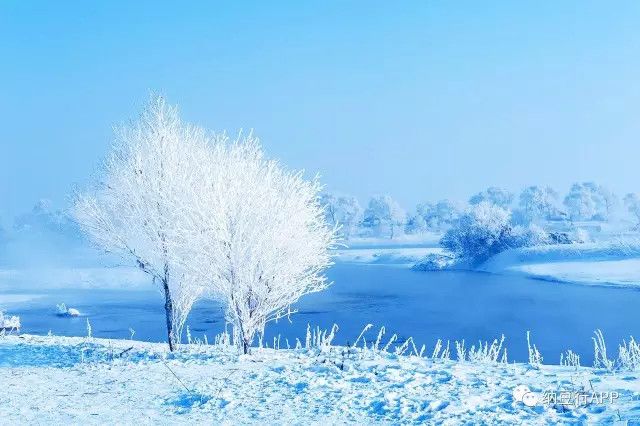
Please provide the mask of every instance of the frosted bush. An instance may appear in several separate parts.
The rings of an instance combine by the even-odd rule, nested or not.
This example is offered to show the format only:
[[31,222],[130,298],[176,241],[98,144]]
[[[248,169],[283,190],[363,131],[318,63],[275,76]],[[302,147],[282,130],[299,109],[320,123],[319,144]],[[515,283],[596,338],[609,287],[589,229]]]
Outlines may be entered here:
[[412,267],[413,270],[422,271],[434,271],[447,269],[451,267],[455,264],[455,259],[449,255],[445,254],[437,253],[431,253],[426,256],[419,262]]
[[479,264],[496,254],[510,247],[512,240],[512,229],[510,223],[510,211],[485,201],[471,207],[462,215],[454,226],[446,232],[441,241],[442,246],[460,258],[468,260],[475,264]]
[[640,371],[640,344],[635,341],[633,337],[630,337],[629,344],[625,340],[619,347],[619,364],[621,369],[631,371]]
[[539,225],[533,223],[526,226],[516,226],[512,228],[510,240],[507,245],[511,247],[528,247],[549,244],[551,240],[550,235]]
[[617,370],[632,371],[640,371],[640,343],[639,345],[631,335],[629,342],[623,341],[618,348],[618,359],[612,359],[609,358],[603,332],[599,329],[594,332],[596,336],[592,338],[594,345],[594,368],[600,368],[612,372]]
[[441,241],[441,245],[450,251],[457,257],[474,265],[480,264],[495,255],[507,249],[548,244],[551,239],[548,233],[539,225],[531,224],[524,226],[519,225],[513,226],[510,211],[491,203],[482,202],[476,205],[471,206],[445,234]]
[[580,361],[580,356],[572,351],[568,349],[565,353],[561,354],[560,359],[560,365],[563,366],[569,367],[573,367],[577,368],[581,366]]
[[507,363],[507,350],[503,346],[503,345],[506,336],[502,335],[500,340],[494,339],[492,343],[480,341],[477,346],[473,344],[468,350],[465,346],[465,341],[456,341],[455,344],[458,360],[462,362],[467,361],[474,363]]
[[581,244],[591,242],[591,238],[589,232],[586,230],[582,228],[574,228],[570,233],[570,238],[572,242]]
[[4,312],[0,311],[0,330],[16,330],[21,327],[20,320],[18,316],[9,316],[4,314]]

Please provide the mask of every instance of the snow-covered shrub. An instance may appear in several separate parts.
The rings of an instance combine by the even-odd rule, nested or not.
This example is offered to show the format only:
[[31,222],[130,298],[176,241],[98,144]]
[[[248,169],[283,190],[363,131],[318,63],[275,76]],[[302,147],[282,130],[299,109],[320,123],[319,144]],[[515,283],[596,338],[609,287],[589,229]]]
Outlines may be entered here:
[[611,372],[620,370],[625,371],[640,371],[640,344],[631,336],[629,342],[623,341],[618,348],[618,355],[617,359],[609,358],[606,343],[602,331],[598,329],[594,331],[595,336],[592,338],[594,345],[594,368],[599,368]]
[[168,105],[162,97],[153,97],[135,122],[116,131],[116,140],[103,168],[103,173],[93,188],[77,196],[72,214],[83,230],[99,248],[119,255],[133,263],[160,285],[163,294],[169,347],[173,350],[180,340],[183,324],[193,304],[202,292],[202,287],[192,278],[196,269],[188,249],[194,243],[195,229],[201,229],[198,193],[212,188],[202,187],[206,177],[204,163],[211,159],[207,157],[209,138],[204,131],[181,122],[177,109]]
[[549,234],[539,225],[532,223],[527,226],[518,225],[513,227],[511,231],[511,240],[509,244],[510,247],[528,247],[549,244],[551,241]]
[[262,333],[267,322],[287,316],[292,312],[291,307],[302,295],[323,290],[329,284],[323,272],[331,263],[330,250],[338,241],[335,228],[326,223],[324,207],[320,204],[319,195],[321,187],[318,179],[306,180],[301,173],[288,170],[275,161],[266,159],[258,140],[251,135],[241,136],[236,142],[220,144],[208,154],[210,167],[204,177],[205,186],[211,190],[200,193],[196,203],[202,207],[196,240],[191,242],[189,259],[199,266],[199,281],[206,283],[208,295],[224,304],[227,321],[233,324],[239,339],[234,341],[247,353],[256,333]]
[[619,347],[619,364],[621,369],[628,371],[640,371],[640,344],[633,339],[631,336],[628,344],[625,340]]
[[458,257],[469,261],[475,265],[483,262],[492,256],[510,247],[513,242],[512,229],[510,222],[510,211],[489,202],[482,202],[469,208],[452,228],[447,231],[441,240],[441,245]]
[[560,359],[560,366],[579,368],[581,366],[580,361],[580,356],[571,350],[567,350],[566,352],[561,354]]
[[534,224],[513,226],[511,222],[511,212],[494,204],[482,202],[477,205],[470,206],[453,227],[447,231],[441,240],[441,245],[455,255],[459,260],[476,265],[505,250],[512,248],[525,247],[549,244],[551,240],[550,236],[541,226]]
[[3,311],[0,311],[0,330],[17,330],[21,328],[20,318],[17,316],[11,316],[5,315]]
[[430,253],[412,267],[413,270],[420,271],[434,271],[447,269],[454,265],[456,259],[450,255],[442,253]]
[[485,363],[507,363],[507,350],[503,346],[505,337],[503,334],[500,340],[494,339],[493,343],[479,341],[478,346],[474,345],[467,349],[464,340],[455,342],[455,346],[457,355],[457,360],[460,362]]
[[584,244],[585,243],[591,242],[592,240],[588,231],[583,228],[575,228],[570,231],[569,236],[570,239],[572,243]]

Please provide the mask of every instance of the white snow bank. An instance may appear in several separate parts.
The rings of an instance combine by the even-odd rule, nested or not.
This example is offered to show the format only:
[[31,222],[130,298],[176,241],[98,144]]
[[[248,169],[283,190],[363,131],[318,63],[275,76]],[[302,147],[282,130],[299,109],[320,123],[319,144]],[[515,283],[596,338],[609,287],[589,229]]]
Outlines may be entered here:
[[590,262],[586,261],[574,262],[555,262],[536,264],[513,265],[505,270],[510,273],[520,273],[538,279],[594,285],[604,285],[626,287],[635,287],[640,286],[640,259],[628,259],[612,261],[598,261]]
[[[137,342],[94,339],[24,336],[0,338],[0,389],[6,389],[0,409],[0,416],[7,424],[102,424],[106,423],[151,424],[195,423],[274,424],[346,423],[353,424],[432,424],[506,424],[609,423],[640,418],[640,381],[635,374],[605,374],[590,368],[543,366],[538,369],[522,364],[462,363],[335,347],[305,350],[285,350],[257,349],[249,356],[239,355],[230,347],[210,346],[186,346],[177,354],[167,354],[165,345]],[[544,396],[565,395],[587,395],[583,404],[564,405],[539,401]],[[531,407],[515,400],[514,391],[521,384],[536,395],[526,398]]]

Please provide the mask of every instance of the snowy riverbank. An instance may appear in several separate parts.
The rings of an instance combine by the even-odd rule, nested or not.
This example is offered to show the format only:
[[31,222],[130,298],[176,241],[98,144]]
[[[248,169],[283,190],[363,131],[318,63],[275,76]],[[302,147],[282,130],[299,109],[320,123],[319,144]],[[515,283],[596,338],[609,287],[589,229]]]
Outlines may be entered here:
[[443,249],[439,247],[402,247],[398,248],[388,247],[374,247],[370,248],[353,248],[337,250],[333,261],[343,263],[354,263],[369,264],[410,266],[418,262],[426,256],[433,253],[439,254],[443,252]]
[[632,287],[640,286],[640,244],[602,243],[559,245],[552,245],[508,250],[495,256],[479,268],[483,271],[502,274],[513,274],[552,281],[577,283],[591,285],[602,285]]
[[[360,424],[419,423],[528,424],[614,422],[640,418],[640,382],[635,374],[607,374],[588,368],[549,366],[533,368],[525,364],[474,363],[437,360],[337,347],[291,350],[256,349],[251,356],[241,356],[227,346],[190,346],[175,354],[167,354],[165,345],[119,340],[25,336],[0,337],[0,387],[3,391],[0,417],[10,424],[39,423],[80,423],[84,424],[127,423],[215,422],[277,424],[355,423]],[[601,401],[592,399],[576,407],[539,403],[531,407],[514,400],[513,391],[517,385],[525,385],[538,396],[577,392],[608,396]]]

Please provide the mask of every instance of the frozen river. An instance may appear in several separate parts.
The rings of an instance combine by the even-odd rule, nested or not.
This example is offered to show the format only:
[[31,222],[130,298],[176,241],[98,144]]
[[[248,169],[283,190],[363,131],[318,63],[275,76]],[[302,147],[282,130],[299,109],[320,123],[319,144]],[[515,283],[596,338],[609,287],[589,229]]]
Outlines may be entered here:
[[[533,341],[539,348],[546,363],[558,364],[561,351],[572,349],[580,354],[584,365],[591,363],[593,356],[592,334],[596,328],[602,328],[611,352],[616,353],[617,343],[631,335],[640,336],[639,306],[640,290],[581,286],[470,272],[416,272],[400,267],[378,265],[336,264],[327,274],[334,283],[327,291],[307,296],[297,304],[299,312],[291,317],[292,323],[285,321],[268,324],[266,335],[268,342],[281,333],[281,346],[287,337],[292,344],[297,336],[303,342],[307,324],[329,328],[334,322],[340,326],[335,342],[341,344],[353,342],[367,322],[375,326],[367,335],[368,342],[374,339],[380,326],[386,326],[387,337],[396,332],[401,339],[413,336],[419,348],[424,342],[430,351],[438,338],[451,341],[465,339],[468,347],[480,340],[491,340],[505,334],[510,360],[522,361],[527,359],[526,331],[531,329]],[[109,338],[130,338],[130,329],[135,330],[135,340],[165,341],[163,303],[159,291],[69,290],[39,292],[38,298],[14,297],[9,313],[20,315],[24,333],[81,336],[86,334],[86,317],[90,320],[94,336]],[[224,329],[222,309],[214,303],[204,302],[195,306],[188,322],[193,337],[213,336]],[[84,314],[79,318],[60,318],[55,315],[56,304],[63,302]]]

